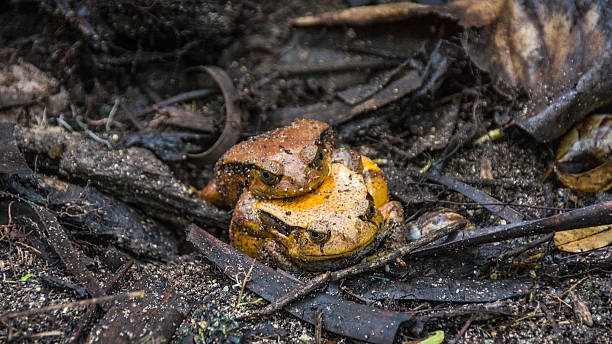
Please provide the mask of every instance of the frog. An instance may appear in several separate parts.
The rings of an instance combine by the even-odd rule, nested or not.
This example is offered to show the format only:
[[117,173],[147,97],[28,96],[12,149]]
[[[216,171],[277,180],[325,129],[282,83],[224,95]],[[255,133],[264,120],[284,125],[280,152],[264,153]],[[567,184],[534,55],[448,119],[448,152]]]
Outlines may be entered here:
[[235,208],[230,227],[230,244],[252,257],[290,271],[305,271],[316,272],[340,269],[373,256],[378,249],[390,250],[405,245],[405,236],[403,232],[403,209],[399,202],[389,200],[387,186],[382,170],[370,159],[352,150],[339,149],[332,151],[331,174],[319,187],[303,195],[280,199],[262,198],[247,190],[241,194]]
[[333,132],[328,124],[310,119],[303,119],[294,122],[287,126],[259,135],[250,138],[230,148],[218,161],[215,166],[215,177],[198,193],[202,199],[219,207],[229,208],[234,207],[243,191],[247,190],[259,198],[275,199],[299,196],[318,188],[330,174],[331,158],[333,143]]

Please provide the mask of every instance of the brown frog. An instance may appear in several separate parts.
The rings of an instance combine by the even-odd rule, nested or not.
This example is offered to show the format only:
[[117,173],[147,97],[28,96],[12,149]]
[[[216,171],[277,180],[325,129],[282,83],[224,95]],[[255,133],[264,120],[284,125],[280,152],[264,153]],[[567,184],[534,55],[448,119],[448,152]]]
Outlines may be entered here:
[[218,206],[234,206],[245,188],[254,196],[265,198],[282,198],[298,196],[317,188],[329,176],[333,141],[333,136],[328,124],[312,120],[305,119],[294,122],[289,126],[277,129],[251,138],[234,146],[222,156],[215,166],[215,178],[200,192],[200,196],[205,200]]
[[298,197],[279,199],[261,199],[252,192],[246,190],[241,196],[236,206],[230,229],[230,239],[232,245],[251,256],[261,260],[271,260],[278,265],[289,270],[303,269],[310,271],[335,270],[352,264],[370,255],[383,243],[389,248],[404,245],[404,234],[400,226],[403,216],[402,206],[397,202],[389,201],[386,183],[381,170],[369,159],[349,150],[336,150],[331,168],[331,175],[316,189]]

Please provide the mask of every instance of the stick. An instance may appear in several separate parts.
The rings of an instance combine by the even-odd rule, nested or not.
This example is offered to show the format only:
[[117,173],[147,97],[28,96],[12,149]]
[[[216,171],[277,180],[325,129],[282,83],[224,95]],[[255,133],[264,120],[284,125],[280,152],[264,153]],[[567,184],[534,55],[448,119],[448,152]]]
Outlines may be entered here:
[[612,223],[612,201],[608,201],[577,209],[564,213],[553,216],[535,220],[526,221],[500,226],[481,228],[473,230],[460,232],[454,240],[437,245],[431,246],[418,250],[411,255],[413,257],[418,257],[461,249],[486,243],[497,242],[505,240],[533,235],[541,235],[566,230],[604,225]]
[[[81,335],[83,330],[87,325],[92,317],[94,315],[98,308],[97,304],[93,304],[88,307],[88,309],[79,326],[71,338],[70,343],[76,343]],[[131,258],[113,277],[107,284],[104,289],[104,293],[107,294],[113,289],[121,277],[125,275],[134,262]]]
[[451,233],[465,226],[466,222],[462,220],[452,224],[439,230],[412,242],[384,256],[337,271],[323,273],[309,281],[308,283],[289,292],[253,315],[268,315],[284,307],[295,300],[312,292],[327,283],[375,269],[394,261],[398,258],[408,254],[419,248]]
[[144,297],[145,292],[141,290],[139,291],[135,291],[122,294],[100,297],[71,302],[66,303],[31,309],[23,311],[6,313],[0,316],[0,321],[4,321],[13,318],[27,316],[64,308],[69,307],[85,306],[87,305],[128,298]]

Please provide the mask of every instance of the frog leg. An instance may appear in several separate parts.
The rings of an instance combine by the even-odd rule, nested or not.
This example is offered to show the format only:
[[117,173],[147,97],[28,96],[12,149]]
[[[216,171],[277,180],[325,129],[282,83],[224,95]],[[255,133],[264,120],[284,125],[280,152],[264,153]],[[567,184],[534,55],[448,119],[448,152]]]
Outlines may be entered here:
[[216,183],[216,179],[212,179],[199,193],[200,198],[207,202],[215,205],[219,207],[223,207],[223,203],[221,200],[222,197],[218,190]]
[[362,174],[369,194],[371,195],[377,208],[381,207],[389,201],[387,184],[382,170],[370,159],[362,155],[358,152],[350,149],[341,148],[339,149],[335,149],[332,153],[332,163],[340,163],[344,165],[354,172]]
[[385,243],[389,246],[389,249],[395,249],[405,245],[405,227],[403,224],[404,217],[403,213],[403,209],[400,203],[396,201],[390,201],[379,208],[387,223],[388,231],[387,239]]
[[230,242],[231,246],[245,253],[251,257],[256,259],[260,259],[259,252],[259,248],[262,244],[262,239],[254,236],[249,233],[242,228],[238,226],[237,227],[233,221],[230,227]]
[[261,222],[254,209],[254,205],[257,201],[252,194],[245,190],[241,196],[239,201],[235,208],[233,216],[231,221],[229,233],[230,241],[230,245],[244,252],[254,258],[259,259],[259,248],[262,244],[264,239],[269,237],[263,227]]
[[283,252],[285,252],[285,248],[277,242],[271,239],[266,239],[262,244],[259,249],[258,256],[259,254],[260,259],[277,266],[286,271],[291,272],[299,272],[300,270],[294,263],[289,260]]
[[[381,207],[379,209],[383,216],[387,227],[387,235],[379,250],[374,254],[364,259],[366,261],[374,259],[385,255],[405,245],[406,244],[405,235],[405,227],[403,223],[404,218],[403,213],[403,209],[400,203],[396,201],[391,201],[386,203]],[[407,264],[399,257],[395,261],[404,267]]]
[[237,168],[232,168],[232,166],[228,166],[217,171],[215,176],[199,193],[200,197],[207,202],[213,204],[218,207],[223,208],[234,207],[244,190],[249,185],[249,178],[248,173]]
[[[372,197],[375,205],[377,208],[381,208],[388,204],[394,202],[389,202],[389,196],[387,183],[384,177],[383,171],[370,159],[364,156],[361,157],[363,168],[362,173],[368,192]],[[401,210],[401,205],[399,207]]]

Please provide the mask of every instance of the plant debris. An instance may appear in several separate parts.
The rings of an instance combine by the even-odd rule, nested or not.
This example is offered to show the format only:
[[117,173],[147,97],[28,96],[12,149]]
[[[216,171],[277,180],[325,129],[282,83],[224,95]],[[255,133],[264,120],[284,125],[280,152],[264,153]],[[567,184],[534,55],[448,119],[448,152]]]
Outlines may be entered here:
[[554,236],[554,244],[561,250],[569,252],[585,252],[607,246],[612,243],[612,224],[582,228],[566,231],[556,232]]
[[430,14],[436,15],[443,19],[455,20],[469,30],[462,38],[462,43],[472,61],[481,69],[489,72],[497,89],[513,98],[524,91],[530,99],[522,111],[515,112],[515,121],[538,140],[549,141],[558,137],[596,108],[612,100],[609,90],[612,86],[612,81],[606,76],[612,73],[612,26],[611,14],[605,0],[586,3],[567,1],[547,3],[537,1],[524,3],[518,0],[472,1],[456,0],[444,5],[425,5],[408,2],[359,7],[295,19],[294,24],[301,26],[346,24],[353,25],[364,25],[389,21],[407,20]]
[[469,303],[492,302],[524,295],[529,292],[529,284],[521,281],[503,280],[469,280],[463,279],[426,277],[409,279],[405,282],[389,281],[362,277],[348,283],[351,292],[367,300],[420,300],[440,302]]
[[592,115],[571,130],[560,142],[555,161],[555,170],[560,181],[572,189],[587,193],[607,190],[612,187],[612,115]]
[[[556,163],[558,178],[541,179],[543,172],[558,158],[552,149],[565,132],[590,115],[611,114],[611,10],[607,1],[466,0],[420,3],[394,3],[352,8],[338,16],[342,8],[375,2],[314,0],[270,2],[150,2],[49,0],[40,2],[14,0],[0,4],[0,38],[0,224],[0,309],[17,316],[1,321],[0,342],[72,342],[123,340],[133,342],[336,342],[357,341],[403,342],[444,337],[450,342],[610,342],[612,247],[598,240],[571,239],[566,245],[579,247],[575,252],[562,251],[552,241],[554,231],[610,224],[610,189],[585,193],[561,184],[563,172],[587,173],[609,159],[583,157]],[[393,263],[330,283],[333,272],[316,280],[309,295],[289,305],[271,315],[257,316],[268,304],[258,293],[275,300],[289,293],[301,295],[311,274],[289,275],[225,252],[225,244],[206,245],[201,252],[185,240],[185,226],[194,222],[225,243],[231,214],[203,203],[195,193],[214,177],[213,167],[188,155],[206,152],[218,141],[225,146],[302,118],[322,118],[337,134],[336,147],[353,149],[375,161],[384,171],[392,199],[401,203],[408,222],[441,207],[449,208],[479,228],[443,238]],[[580,131],[579,148],[596,147],[605,125],[595,131]],[[326,26],[297,26],[293,18],[307,16]],[[147,291],[146,299],[120,299],[139,290]],[[444,176],[451,182],[431,180],[427,175]],[[202,252],[220,261],[218,269]],[[231,116],[239,116],[239,125],[231,127]],[[217,82],[205,66],[217,69]],[[377,286],[381,293],[366,294]],[[383,291],[398,293],[389,299]]]
[[[312,296],[307,296],[286,308],[289,313],[312,324],[315,323],[316,309],[322,312],[324,328],[329,331],[360,340],[366,340],[373,343],[392,343],[398,328],[403,322],[409,321],[414,317],[407,313],[384,311],[322,293]],[[246,284],[247,288],[269,301],[276,300],[291,290],[305,286],[299,280],[277,272],[220,241],[195,225],[189,225],[187,239],[198,248],[206,258],[215,264],[222,271],[231,277],[241,272],[245,273],[253,266],[251,281]]]

